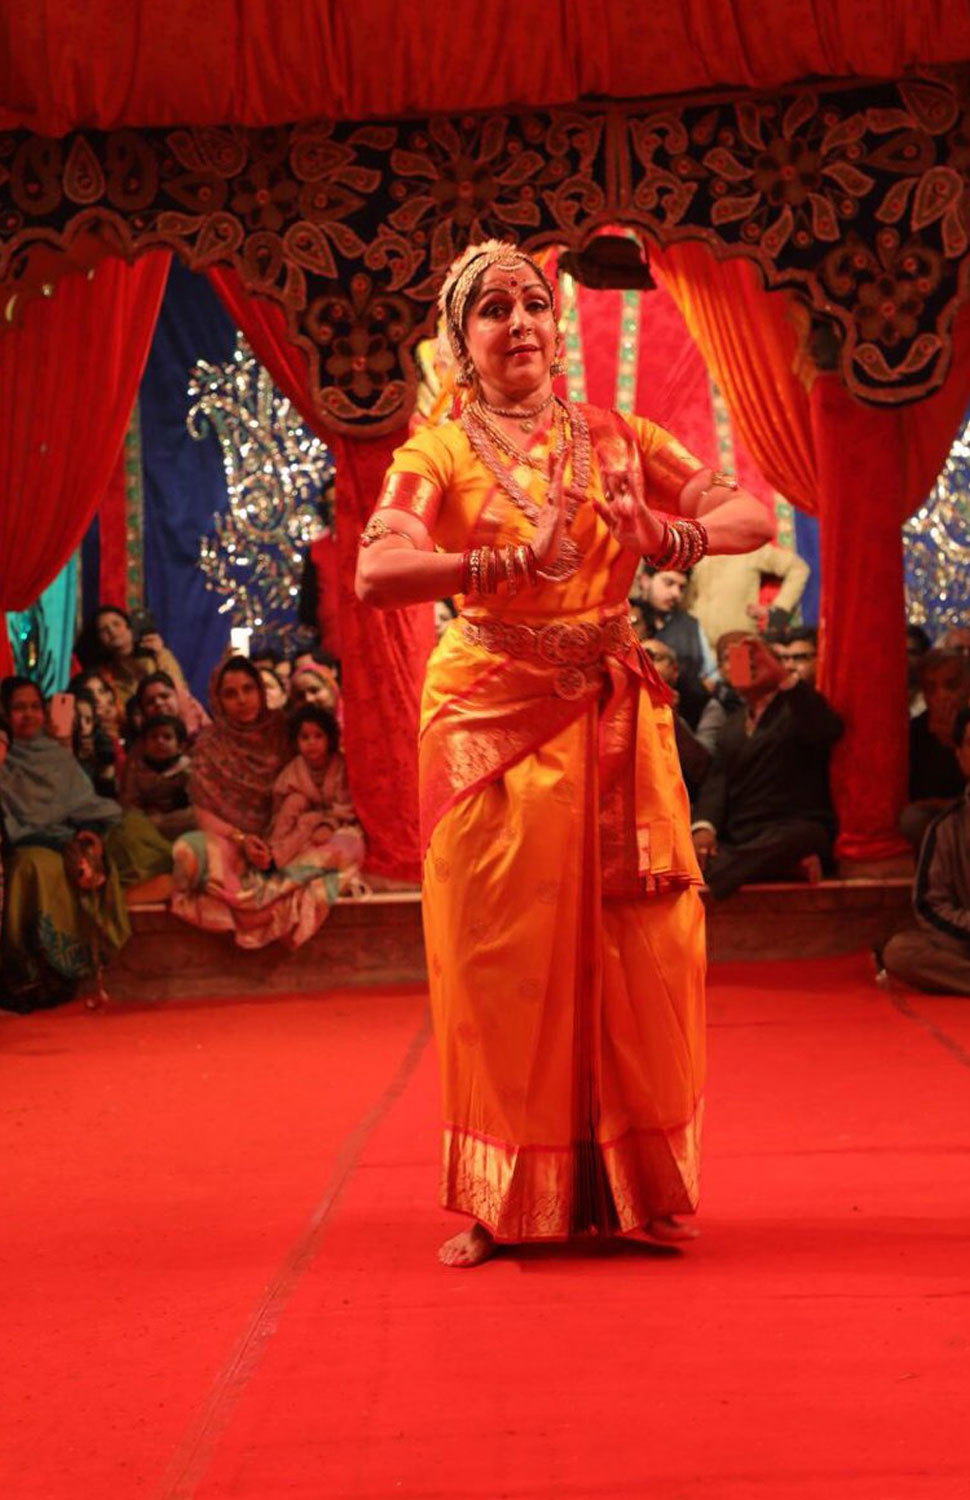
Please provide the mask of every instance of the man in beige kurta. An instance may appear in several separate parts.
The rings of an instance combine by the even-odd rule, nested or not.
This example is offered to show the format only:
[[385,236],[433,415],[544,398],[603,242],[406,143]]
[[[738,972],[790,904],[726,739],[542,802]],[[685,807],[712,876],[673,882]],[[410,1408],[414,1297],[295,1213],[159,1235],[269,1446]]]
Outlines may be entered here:
[[781,586],[770,607],[772,612],[779,611],[789,617],[801,598],[810,573],[809,564],[791,549],[768,543],[749,554],[706,556],[693,569],[685,603],[687,609],[697,619],[706,638],[713,648],[721,635],[729,631],[750,631],[758,628],[759,604],[762,582],[767,576],[781,579]]

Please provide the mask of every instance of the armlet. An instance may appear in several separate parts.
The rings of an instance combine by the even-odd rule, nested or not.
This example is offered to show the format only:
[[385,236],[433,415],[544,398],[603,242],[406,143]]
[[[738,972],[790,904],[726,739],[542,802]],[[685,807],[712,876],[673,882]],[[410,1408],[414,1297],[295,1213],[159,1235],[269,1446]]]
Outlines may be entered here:
[[442,497],[442,491],[430,481],[418,475],[405,472],[391,472],[385,478],[375,509],[379,510],[391,508],[412,514],[430,530],[436,520]]
[[648,483],[652,491],[671,503],[677,500],[684,485],[696,474],[707,468],[676,441],[668,441],[649,455],[646,465]]

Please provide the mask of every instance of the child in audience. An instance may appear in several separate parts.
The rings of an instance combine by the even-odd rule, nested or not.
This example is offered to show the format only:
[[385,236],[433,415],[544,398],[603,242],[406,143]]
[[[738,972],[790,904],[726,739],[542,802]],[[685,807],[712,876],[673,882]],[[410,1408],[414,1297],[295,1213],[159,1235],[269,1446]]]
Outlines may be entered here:
[[98,722],[95,698],[90,689],[79,687],[75,689],[75,715],[72,736],[73,755],[85,772],[99,796],[117,798],[118,792],[114,748],[109,737]]
[[316,860],[329,868],[349,872],[358,869],[364,857],[364,841],[349,794],[345,762],[339,750],[339,731],[335,715],[324,707],[308,703],[296,711],[290,723],[290,738],[297,753],[278,776],[274,788],[274,809],[268,837],[276,866],[282,869],[313,849]]
[[172,839],[196,827],[194,812],[190,804],[188,786],[191,762],[185,751],[187,736],[185,725],[178,716],[166,715],[144,720],[134,750],[128,760],[122,801],[124,806],[140,808],[165,837]]

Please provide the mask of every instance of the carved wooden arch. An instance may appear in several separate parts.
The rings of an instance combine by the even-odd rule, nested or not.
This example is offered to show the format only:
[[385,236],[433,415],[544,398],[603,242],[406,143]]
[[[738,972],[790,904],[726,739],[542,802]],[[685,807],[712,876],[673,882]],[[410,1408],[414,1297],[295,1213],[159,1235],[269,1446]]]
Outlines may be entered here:
[[319,121],[272,129],[192,129],[80,131],[56,140],[19,132],[0,134],[0,310],[10,316],[21,295],[106,251],[131,258],[152,248],[168,247],[193,269],[232,264],[250,291],[277,301],[285,310],[290,336],[308,358],[311,394],[325,426],[345,432],[377,432],[398,426],[414,404],[414,345],[433,330],[435,296],[443,269],[468,241],[490,235],[515,238],[530,249],[553,243],[579,248],[602,224],[631,225],[662,247],[687,239],[704,241],[718,256],[745,256],[758,266],[767,287],[791,289],[839,332],[841,378],[859,398],[879,405],[915,401],[939,386],[948,368],[951,319],[969,291],[970,70],[895,83],[704,101],[646,102],[358,124]]

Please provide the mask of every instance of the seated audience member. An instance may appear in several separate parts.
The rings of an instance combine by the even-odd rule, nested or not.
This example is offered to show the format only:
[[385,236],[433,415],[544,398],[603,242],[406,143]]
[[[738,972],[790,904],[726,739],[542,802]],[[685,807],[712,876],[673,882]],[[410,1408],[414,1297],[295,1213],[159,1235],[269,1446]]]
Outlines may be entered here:
[[45,734],[43,702],[38,686],[28,679],[11,676],[0,685],[0,700],[10,725],[11,742],[0,775],[0,801],[7,868],[0,990],[0,1005],[23,1013],[70,999],[78,981],[97,972],[102,962],[128,938],[129,930],[119,871],[111,856],[112,842],[119,834],[122,811],[117,802],[98,796],[72,754]]
[[172,840],[196,827],[195,816],[188,795],[190,760],[186,752],[187,733],[180,718],[166,715],[145,719],[127,761],[122,801],[124,806],[140,810],[167,839]]
[[175,684],[180,698],[188,698],[188,690],[178,662],[154,630],[137,641],[127,612],[113,605],[105,605],[98,608],[87,623],[77,646],[78,654],[88,669],[94,668],[110,681],[122,710],[136,690],[141,680],[157,670],[165,671]]
[[713,757],[721,731],[730,713],[743,706],[743,700],[729,683],[729,650],[736,642],[747,639],[750,631],[731,631],[721,636],[716,643],[717,672],[711,687],[711,696],[702,711],[696,732],[696,738]]
[[283,709],[287,703],[287,689],[276,670],[264,665],[259,667],[260,676],[263,683],[267,706],[271,709]]
[[288,758],[286,719],[281,711],[268,710],[260,674],[246,657],[231,657],[215,670],[210,695],[214,723],[199,736],[192,757],[189,791],[199,830],[182,836],[175,845],[175,890],[171,909],[182,918],[207,930],[232,932],[239,947],[256,948],[278,939],[294,947],[315,933],[335,898],[340,876],[310,859],[277,870],[269,840],[275,783]]
[[952,626],[946,630],[938,643],[939,647],[944,650],[958,653],[966,657],[970,656],[970,627],[964,626]]
[[927,653],[920,664],[919,681],[927,705],[924,712],[909,720],[909,802],[901,814],[900,831],[917,852],[931,820],[948,802],[962,793],[963,777],[954,749],[953,728],[957,713],[967,705],[970,697],[970,661],[960,653],[933,649]]
[[690,574],[669,570],[657,571],[645,564],[641,570],[640,599],[635,601],[642,610],[647,636],[663,642],[673,650],[677,659],[681,714],[691,729],[695,729],[709,695],[705,680],[713,677],[716,667],[715,660],[696,619],[683,609],[683,599]]
[[161,716],[181,718],[186,731],[187,743],[190,748],[201,730],[211,722],[208,714],[199,702],[188,692],[180,693],[175,681],[166,671],[156,670],[140,681],[136,690],[135,697],[141,722]]
[[335,675],[327,666],[302,656],[297,662],[292,676],[290,690],[290,708],[296,709],[309,704],[337,711],[340,703],[340,693]]
[[[749,553],[705,556],[693,569],[684,605],[699,622],[707,640],[713,647],[723,634],[736,631],[746,633],[767,628],[782,630],[787,629],[792,614],[801,599],[811,571],[808,563],[792,550],[773,543],[767,543]],[[762,585],[767,578],[778,578],[781,586],[769,606],[760,603]]]
[[878,978],[887,974],[915,988],[929,992],[970,995],[970,707],[958,712],[953,727],[955,754],[967,787],[961,797],[933,819],[923,841],[914,884],[913,902],[918,928],[894,934],[882,952],[876,952]]
[[918,625],[908,624],[906,630],[907,684],[909,699],[909,714],[911,719],[925,710],[926,705],[919,682],[919,672],[922,661],[930,649],[930,640],[925,630]]
[[296,753],[277,778],[274,788],[274,807],[268,838],[277,868],[291,867],[309,856],[321,867],[355,875],[364,858],[364,842],[350,796],[344,759],[339,749],[339,728],[332,712],[311,704],[296,711],[289,725],[290,742]]
[[434,602],[434,619],[436,640],[439,640],[452,620],[456,618],[457,612],[452,599],[445,598]]
[[[272,670],[283,685],[284,691],[288,693],[291,685],[294,668],[294,658],[286,652],[278,637],[258,637],[254,636],[250,643],[250,658],[260,671],[266,668]],[[313,661],[314,651],[304,644],[304,648],[300,653],[300,661]]]
[[783,666],[792,670],[799,680],[805,682],[812,688],[816,688],[817,666],[817,648],[818,632],[814,627],[803,626],[783,631],[772,646],[774,653]]
[[276,672],[285,655],[274,638],[254,635],[250,640],[249,649],[249,658],[257,669],[262,671],[265,667]]
[[98,722],[94,694],[88,689],[80,687],[74,691],[75,706],[72,747],[75,758],[88,777],[98,796],[117,798],[118,790],[115,749],[110,739]]
[[829,751],[842,734],[842,722],[820,694],[790,670],[786,671],[763,642],[753,635],[733,645],[729,657],[729,676],[744,705],[730,713],[721,732],[714,761],[698,795],[692,832],[699,862],[713,897],[723,899],[745,882],[790,878],[806,860],[815,873],[830,854],[835,825],[828,780]]
[[711,763],[711,754],[699,741],[679,712],[678,665],[676,655],[666,643],[653,639],[648,639],[642,643],[644,651],[653,661],[659,675],[673,695],[674,724],[676,744],[683,778],[689,797],[693,799]]

